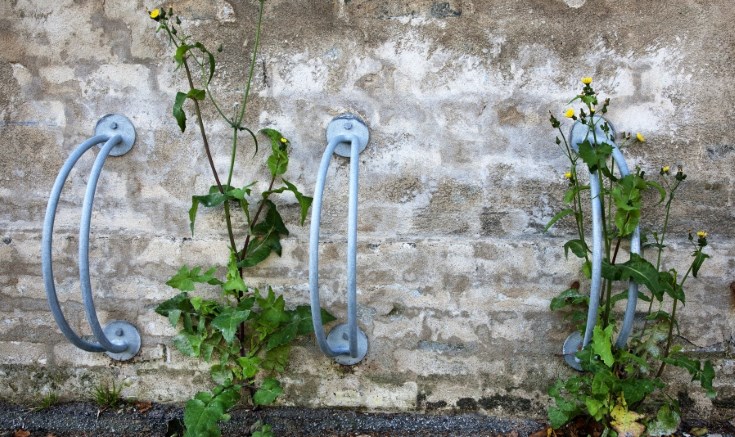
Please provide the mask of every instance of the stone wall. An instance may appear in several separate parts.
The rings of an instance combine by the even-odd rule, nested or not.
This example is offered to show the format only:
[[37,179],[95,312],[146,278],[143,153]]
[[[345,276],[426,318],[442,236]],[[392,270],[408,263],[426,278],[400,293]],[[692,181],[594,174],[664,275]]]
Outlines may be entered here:
[[[346,369],[320,354],[311,337],[297,344],[285,378],[284,405],[343,406],[395,411],[470,409],[503,416],[543,416],[550,382],[571,371],[562,364],[561,345],[572,325],[548,309],[550,299],[580,276],[577,260],[565,260],[562,245],[572,232],[566,223],[545,234],[542,227],[562,206],[565,164],[548,122],[549,111],[561,115],[583,76],[594,76],[596,89],[613,100],[609,118],[619,131],[644,132],[649,142],[625,150],[627,160],[654,175],[661,165],[683,165],[689,175],[672,215],[672,247],[683,249],[668,267],[681,268],[687,262],[686,231],[707,229],[712,258],[689,288],[680,328],[684,346],[717,357],[719,400],[711,402],[682,375],[674,389],[695,402],[688,411],[701,417],[722,417],[734,413],[733,288],[735,262],[734,181],[734,87],[735,6],[730,0],[653,2],[600,0],[406,0],[268,0],[252,101],[246,117],[253,128],[276,127],[292,141],[289,178],[311,195],[330,118],[347,110],[361,115],[370,127],[372,140],[360,158],[358,277],[359,322],[371,341],[369,354],[361,364]],[[0,265],[0,398],[31,402],[52,391],[66,398],[86,398],[97,383],[116,378],[125,381],[124,396],[168,402],[184,400],[208,384],[207,366],[180,355],[170,344],[175,331],[152,309],[176,292],[163,283],[182,265],[220,265],[227,260],[220,212],[201,212],[193,239],[187,227],[191,194],[204,192],[213,181],[195,128],[182,135],[170,113],[175,92],[185,86],[169,57],[170,50],[145,11],[161,5],[148,0],[62,1],[15,0],[0,2]],[[131,363],[121,363],[76,349],[61,335],[48,309],[41,276],[40,235],[48,195],[59,168],[74,147],[92,134],[97,119],[106,113],[123,113],[133,121],[139,137],[131,153],[107,161],[95,200],[90,267],[100,320],[127,319],[142,329],[143,349]],[[223,46],[215,90],[225,102],[234,102],[247,65],[257,7],[254,1],[167,2],[183,17],[189,30],[210,47]],[[79,213],[93,157],[85,155],[67,181],[56,223],[53,254],[58,292],[72,327],[89,335],[80,301],[76,259]],[[323,306],[344,319],[345,238],[348,162],[336,157],[330,169],[322,223],[321,274]],[[295,304],[308,302],[308,223],[292,227],[281,258],[274,257],[254,272],[251,283],[271,285]],[[229,160],[228,130],[210,111],[216,165],[223,172]],[[260,178],[264,155],[240,154],[235,185]],[[297,208],[287,202],[285,212],[293,223]]]

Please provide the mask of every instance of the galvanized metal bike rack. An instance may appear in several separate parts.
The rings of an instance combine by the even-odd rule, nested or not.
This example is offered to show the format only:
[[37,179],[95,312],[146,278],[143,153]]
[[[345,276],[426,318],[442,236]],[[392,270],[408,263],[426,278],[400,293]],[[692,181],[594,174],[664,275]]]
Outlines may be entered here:
[[[98,180],[107,155],[120,156],[128,152],[133,146],[136,136],[134,126],[124,115],[111,114],[103,117],[97,123],[94,136],[84,142],[75,149],[63,165],[55,181],[50,195],[43,227],[42,244],[42,269],[47,298],[54,318],[61,331],[71,343],[83,350],[91,352],[104,352],[113,359],[121,361],[129,360],[137,354],[141,346],[141,337],[135,326],[125,321],[111,321],[102,329],[95,310],[89,275],[89,236],[93,201]],[[94,146],[104,143],[92,167],[83,203],[79,237],[79,267],[81,291],[87,319],[96,342],[87,341],[76,334],[65,319],[56,294],[52,261],[52,237],[56,211],[62,189],[67,178],[73,167],[83,154]]]
[[[592,261],[590,295],[590,300],[584,336],[577,332],[569,335],[565,341],[562,349],[566,363],[577,370],[582,370],[581,364],[574,354],[589,344],[597,318],[601,288],[602,257],[603,253],[602,206],[601,189],[597,170],[590,173],[590,188],[592,207]],[[569,139],[570,146],[577,153],[579,144],[587,140],[594,146],[605,143],[613,147],[612,157],[621,175],[626,177],[630,172],[621,152],[614,141],[615,133],[613,126],[607,120],[600,116],[593,116],[595,128],[593,132],[587,124],[576,121],[570,130]],[[637,301],[638,293],[638,284],[631,280],[629,284],[627,305],[622,326],[615,345],[620,348],[625,346],[632,329]],[[640,230],[638,225],[631,236],[630,253],[640,254]],[[610,127],[607,134],[601,127],[605,124]]]
[[[369,140],[369,132],[365,123],[358,117],[351,114],[344,114],[332,119],[327,128],[327,147],[322,158],[317,178],[312,209],[310,236],[309,280],[312,317],[317,343],[323,352],[340,364],[353,365],[361,361],[367,354],[368,344],[367,336],[357,325],[356,278],[357,207],[358,179],[358,156],[365,148]],[[347,290],[348,300],[347,305],[348,323],[335,326],[326,337],[322,324],[318,278],[318,250],[322,201],[327,171],[332,157],[335,153],[340,156],[350,158],[347,257]]]

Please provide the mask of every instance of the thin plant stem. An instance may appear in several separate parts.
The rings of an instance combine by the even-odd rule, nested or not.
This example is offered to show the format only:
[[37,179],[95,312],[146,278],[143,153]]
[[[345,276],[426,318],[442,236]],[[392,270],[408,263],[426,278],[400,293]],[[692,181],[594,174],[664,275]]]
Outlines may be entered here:
[[[194,103],[196,116],[205,150],[211,170],[218,188],[221,194],[224,194],[224,189],[221,183],[215,166],[213,160],[203,121],[199,104],[196,99],[192,99]],[[229,206],[227,201],[224,202],[224,208],[227,230],[232,250],[236,252],[237,248],[234,237],[231,220]],[[192,77],[186,57],[183,62],[188,82],[191,89],[194,88]]]
[[240,109],[240,113],[234,121],[236,126],[240,125],[244,117],[248,98],[253,78],[256,63],[260,40],[262,19],[264,10],[264,0],[259,0],[259,11],[257,23],[252,59],[251,59],[248,77],[245,88]]

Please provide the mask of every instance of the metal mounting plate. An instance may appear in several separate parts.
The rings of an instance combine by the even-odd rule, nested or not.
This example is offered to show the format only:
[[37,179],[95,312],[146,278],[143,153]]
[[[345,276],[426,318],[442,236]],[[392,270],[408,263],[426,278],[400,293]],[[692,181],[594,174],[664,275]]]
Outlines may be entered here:
[[[342,350],[349,349],[349,324],[339,324],[331,330],[327,337],[327,343],[332,350]],[[366,356],[368,348],[368,339],[364,332],[358,327],[357,332],[357,346],[358,348],[356,357],[351,357],[349,354],[345,355],[340,355],[333,357],[336,362],[342,365],[353,365],[358,363]]]
[[[599,145],[604,142],[612,143],[616,133],[614,126],[608,120],[601,116],[595,115],[594,114],[593,119],[595,122],[595,136]],[[577,120],[571,127],[569,136],[570,146],[576,153],[580,150],[578,144],[584,141],[588,136],[591,144],[594,137],[591,136],[589,126]],[[602,129],[602,125],[607,123],[610,129],[609,136]]]
[[141,345],[141,337],[136,327],[128,322],[124,321],[112,321],[104,327],[103,332],[110,342],[114,344],[127,344],[128,348],[124,351],[119,353],[105,352],[112,359],[120,361],[126,361],[131,359],[139,352]]
[[581,348],[582,342],[582,335],[578,332],[574,332],[568,336],[563,345],[562,352],[565,360],[568,365],[576,370],[581,371],[583,370],[579,361],[575,355]]
[[[125,154],[131,150],[136,139],[136,134],[135,129],[131,121],[126,117],[120,114],[109,114],[102,117],[97,123],[95,130],[95,135],[106,135],[110,137],[119,133],[122,137],[122,141],[112,148],[110,152],[110,156],[120,156]],[[103,143],[98,146],[102,147]]]
[[[328,143],[337,136],[342,135],[354,135],[357,137],[359,146],[358,153],[361,153],[366,147],[369,141],[369,131],[364,121],[354,114],[346,113],[332,119],[328,125],[326,133]],[[343,142],[336,147],[334,153],[340,156],[349,158],[351,155],[351,144],[347,142]]]

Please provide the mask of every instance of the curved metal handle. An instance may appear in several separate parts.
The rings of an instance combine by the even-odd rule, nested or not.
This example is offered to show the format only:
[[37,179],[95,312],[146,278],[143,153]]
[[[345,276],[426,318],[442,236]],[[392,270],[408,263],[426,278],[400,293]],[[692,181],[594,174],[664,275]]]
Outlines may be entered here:
[[[369,139],[368,129],[362,120],[350,114],[345,114],[332,120],[327,129],[328,144],[321,161],[317,178],[313,201],[310,233],[309,278],[312,317],[317,343],[322,351],[339,363],[345,365],[352,365],[361,361],[367,353],[368,341],[364,332],[357,325],[356,273],[357,219],[358,170],[359,164],[358,155],[366,146]],[[335,326],[326,337],[322,324],[318,278],[318,249],[322,201],[327,172],[333,153],[350,157],[349,199],[348,210],[347,273],[347,288],[348,300],[347,305],[348,323]]]
[[[589,344],[597,318],[601,288],[601,275],[603,244],[602,239],[602,208],[601,189],[598,172],[594,171],[590,175],[590,188],[592,208],[592,260],[590,296],[585,332],[583,337],[577,332],[570,335],[566,340],[563,346],[563,353],[566,363],[578,370],[582,370],[580,362],[575,356],[576,352]],[[637,301],[638,293],[638,285],[635,281],[629,280],[628,300],[622,326],[615,346],[619,348],[625,346],[632,329]],[[601,128],[602,123],[607,123],[610,128],[610,138],[614,138],[614,130],[611,124],[600,116],[594,116],[596,126],[592,142],[596,139],[598,143],[605,142],[613,146],[612,156],[622,177],[627,176],[630,172],[621,151]],[[577,121],[572,127],[569,135],[571,147],[577,152],[579,143],[589,139],[592,133],[587,125]],[[640,227],[637,225],[631,236],[631,243],[630,254],[640,254]]]
[[[139,333],[133,325],[124,321],[111,321],[103,330],[97,317],[93,300],[89,275],[89,235],[93,200],[101,170],[108,155],[119,156],[130,150],[135,141],[135,129],[127,118],[121,115],[113,114],[104,117],[98,121],[95,131],[95,136],[87,140],[75,149],[63,165],[56,179],[50,194],[43,227],[42,246],[42,269],[47,299],[54,318],[62,332],[70,342],[81,349],[91,352],[105,352],[113,359],[124,361],[136,355],[140,348],[141,342]],[[80,281],[83,301],[87,318],[97,343],[86,341],[76,334],[65,319],[57,297],[54,281],[52,255],[52,239],[55,217],[60,195],[67,177],[76,163],[85,152],[100,143],[104,144],[93,165],[84,198],[79,238],[79,259]]]

